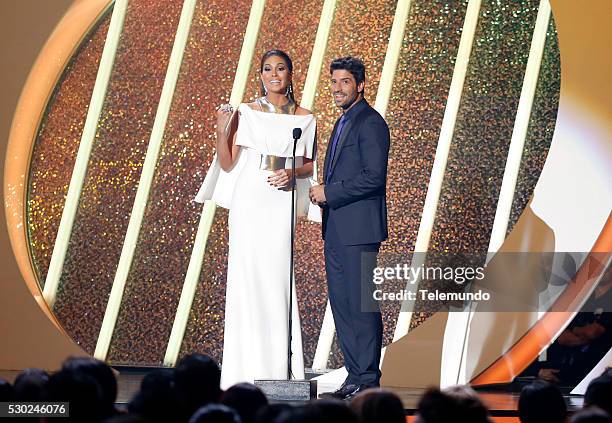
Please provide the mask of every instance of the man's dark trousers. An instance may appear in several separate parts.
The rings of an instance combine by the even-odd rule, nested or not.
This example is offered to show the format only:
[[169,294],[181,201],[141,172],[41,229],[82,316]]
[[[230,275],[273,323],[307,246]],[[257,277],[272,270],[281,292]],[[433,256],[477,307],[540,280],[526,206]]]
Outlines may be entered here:
[[383,327],[380,311],[375,309],[368,297],[371,293],[367,284],[372,284],[372,273],[375,266],[380,243],[365,244],[350,246],[343,245],[339,239],[333,219],[326,224],[325,245],[326,268],[328,291],[339,343],[344,356],[345,366],[349,374],[346,382],[363,386],[379,386],[381,374],[379,368]]

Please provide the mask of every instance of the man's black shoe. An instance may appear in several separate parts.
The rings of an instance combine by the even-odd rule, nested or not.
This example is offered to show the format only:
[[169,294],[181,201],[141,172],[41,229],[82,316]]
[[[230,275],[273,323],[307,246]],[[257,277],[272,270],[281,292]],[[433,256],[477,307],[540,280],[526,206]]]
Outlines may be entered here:
[[327,399],[344,399],[355,391],[359,390],[359,385],[345,382],[340,388],[335,391],[331,392],[325,392],[320,394],[318,398]]
[[363,392],[368,389],[378,388],[375,386],[366,386],[362,385],[352,392],[348,394],[343,398],[341,399],[349,401],[356,397],[359,394]]

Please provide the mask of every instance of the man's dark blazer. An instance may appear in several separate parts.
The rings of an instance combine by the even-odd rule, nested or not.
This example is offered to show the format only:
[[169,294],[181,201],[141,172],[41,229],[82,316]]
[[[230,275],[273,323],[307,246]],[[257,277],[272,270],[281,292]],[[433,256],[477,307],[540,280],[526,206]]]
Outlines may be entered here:
[[[390,145],[390,139],[388,126],[380,114],[363,99],[350,108],[336,148],[334,159],[330,158],[331,140],[325,158],[324,179],[330,167],[332,172],[329,180],[324,189],[327,204],[323,207],[322,228],[324,238],[328,220],[333,219],[340,241],[345,245],[371,244],[381,242],[387,238],[386,182],[388,156]],[[333,140],[338,124],[337,120],[330,139]]]

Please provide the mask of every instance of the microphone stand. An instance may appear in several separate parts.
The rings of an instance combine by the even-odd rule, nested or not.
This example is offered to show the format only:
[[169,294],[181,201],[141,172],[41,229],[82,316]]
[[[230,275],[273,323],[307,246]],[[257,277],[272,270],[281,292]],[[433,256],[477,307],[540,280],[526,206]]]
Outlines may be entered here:
[[288,336],[287,363],[287,380],[273,380],[267,379],[259,380],[255,380],[254,384],[261,389],[270,400],[294,401],[307,401],[316,398],[317,392],[317,385],[316,380],[292,380],[292,324],[294,271],[295,241],[296,193],[297,188],[295,170],[296,153],[297,141],[301,138],[302,132],[301,128],[294,128],[293,135],[294,140],[292,157],[291,196],[291,236],[289,276]]
[[292,377],[292,351],[291,347],[292,337],[292,307],[294,272],[294,253],[295,231],[295,203],[296,181],[295,170],[296,150],[297,142],[301,135],[301,134],[298,135],[296,130],[294,130],[293,138],[294,136],[292,159],[291,193],[291,240],[290,253],[289,300],[288,332],[288,362],[287,377],[290,381]]

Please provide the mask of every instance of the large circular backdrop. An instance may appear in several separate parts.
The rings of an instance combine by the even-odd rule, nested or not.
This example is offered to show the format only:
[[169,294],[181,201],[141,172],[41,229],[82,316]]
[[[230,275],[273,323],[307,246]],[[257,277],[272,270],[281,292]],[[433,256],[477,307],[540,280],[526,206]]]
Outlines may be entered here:
[[[203,207],[192,201],[214,154],[214,109],[229,98],[250,11],[250,2],[198,1],[170,110],[136,248],[107,358],[114,364],[162,365]],[[183,1],[177,0],[130,0],[68,247],[53,312],[68,334],[87,352],[93,353],[118,263],[160,97]],[[539,5],[537,0],[503,1],[483,0],[460,102],[429,251],[482,253],[487,251]],[[414,250],[465,17],[467,1],[412,0],[386,114],[392,138],[388,177],[389,237],[382,252],[402,254]],[[28,168],[25,219],[28,251],[15,251],[30,256],[33,275],[43,288],[113,8],[112,3],[100,16],[92,16],[91,28],[78,45],[65,46],[75,50],[47,101],[33,145],[21,146],[31,152]],[[396,0],[338,0],[321,69],[308,69],[324,2],[268,0],[265,6],[243,102],[257,97],[259,56],[271,47],[286,50],[294,61],[294,84],[299,101],[308,72],[320,72],[313,109],[319,124],[318,152],[324,152],[334,123],[339,114],[328,92],[328,64],[333,58],[349,54],[361,57],[367,65],[366,99],[374,104],[396,8]],[[560,87],[560,58],[555,25],[551,16],[508,227],[509,232],[525,208],[544,165],[555,127]],[[208,239],[199,281],[180,352],[203,351],[221,359],[227,248],[227,211],[218,207]],[[297,281],[306,363],[311,366],[321,327],[327,298],[319,224],[302,220],[298,225]],[[385,343],[391,342],[400,304],[384,304]],[[418,326],[434,312],[424,307],[413,315],[411,327]],[[339,367],[343,358],[335,345],[327,367]]]

